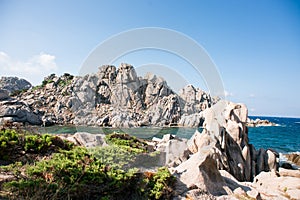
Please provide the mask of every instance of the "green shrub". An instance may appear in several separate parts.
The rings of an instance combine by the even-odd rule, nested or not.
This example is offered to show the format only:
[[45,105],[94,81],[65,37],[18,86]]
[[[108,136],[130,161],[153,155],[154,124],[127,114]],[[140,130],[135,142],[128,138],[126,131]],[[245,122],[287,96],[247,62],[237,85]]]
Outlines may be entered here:
[[[43,135],[18,133],[12,130],[1,131],[2,141],[6,141],[5,145],[15,145],[17,149],[23,148],[27,154],[32,152],[37,153],[47,152],[46,159],[35,160],[26,164],[19,162],[15,162],[11,165],[0,167],[0,172],[8,172],[15,175],[15,180],[4,183],[2,188],[9,199],[110,199],[170,199],[172,194],[172,185],[174,182],[174,178],[169,172],[167,168],[159,168],[157,173],[144,173],[140,172],[135,168],[126,169],[128,163],[133,161],[139,152],[146,152],[146,142],[133,137],[123,134],[117,136],[112,134],[107,136],[106,140],[112,144],[111,146],[88,149],[81,147],[76,147],[53,136],[47,134]],[[15,140],[15,144],[10,143]]]
[[7,130],[9,129],[0,131],[0,150],[3,151],[4,149],[14,145],[18,144],[19,140],[17,132],[14,130]]
[[58,83],[58,87],[59,86],[63,88],[71,84],[72,80],[62,80],[60,79]]
[[90,149],[89,152],[100,162],[106,165],[117,169],[121,169],[125,166],[130,162],[134,161],[135,157],[135,154],[132,153],[127,151],[123,148],[121,148],[115,145],[111,145],[113,146],[109,146],[103,147]]
[[0,131],[0,159],[4,160],[8,160],[9,158],[9,152],[12,152],[15,146],[19,144],[19,138],[17,133],[15,130],[11,130],[7,129],[8,130],[4,130]]
[[112,144],[124,149],[129,152],[136,153],[140,153],[147,152],[147,146],[148,146],[146,142],[133,136],[131,136],[125,133],[114,133],[106,135],[105,139],[108,144]]
[[160,167],[156,173],[145,173],[143,180],[144,187],[141,188],[143,193],[146,198],[155,199],[170,199],[172,196],[172,186],[174,185],[175,181],[175,177],[171,175],[167,167]]
[[35,163],[35,165],[27,166],[26,173],[27,178],[11,182],[5,184],[5,189],[11,192],[19,198],[24,198],[26,195],[31,194],[30,198],[36,198],[35,193],[35,185],[41,185],[45,194],[37,194],[42,196],[47,195],[52,198],[63,198],[67,197],[79,199],[97,197],[111,196],[113,197],[119,194],[128,192],[134,184],[135,175],[136,171],[132,169],[127,171],[124,171],[104,164],[88,153],[88,152],[85,148],[77,147],[72,150],[54,154],[52,158],[48,160],[43,160]]
[[42,87],[46,86],[47,84],[55,82],[51,79],[48,80],[43,80],[42,83]]
[[26,135],[25,138],[25,145],[24,147],[25,151],[32,151],[36,152],[41,151],[47,151],[47,150],[52,144],[52,140],[53,140],[56,138],[48,134],[44,134],[42,135]]
[[[74,144],[68,141],[64,141],[58,137],[47,134],[30,134],[26,132],[13,130],[14,129],[5,129],[0,131],[0,159],[9,161],[13,162],[18,161],[18,158],[22,158],[24,153],[41,154],[57,152],[61,149],[69,150],[73,148]],[[31,162],[28,156],[27,161]]]

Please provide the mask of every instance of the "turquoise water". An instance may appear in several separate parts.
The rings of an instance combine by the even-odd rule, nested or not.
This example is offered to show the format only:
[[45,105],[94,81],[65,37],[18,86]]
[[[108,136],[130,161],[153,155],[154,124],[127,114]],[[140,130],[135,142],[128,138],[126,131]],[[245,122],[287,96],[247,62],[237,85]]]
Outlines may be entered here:
[[[171,134],[176,135],[181,138],[185,138],[189,139],[195,132],[196,128],[170,127],[161,128],[159,127],[149,127],[127,128],[107,128],[97,127],[75,126],[51,126],[49,127],[36,127],[32,130],[34,131],[44,133],[57,133],[61,134],[65,133],[72,134],[78,132],[87,132],[97,134],[97,133],[108,134],[114,132],[125,132],[136,137],[146,139],[151,139],[154,137],[162,138],[164,134]],[[197,129],[201,132],[203,130],[200,128]]]
[[[281,153],[300,152],[300,118],[290,118],[268,117],[249,117],[253,119],[259,118],[262,119],[266,119],[279,125],[278,126],[266,127],[257,127],[249,128],[249,137],[250,143],[254,145],[256,149],[263,148],[271,148]],[[128,129],[124,128],[120,129],[110,128],[88,127],[62,126],[53,126],[51,127],[39,128],[35,128],[37,131],[45,133],[69,133],[71,134],[77,132],[102,133],[106,134],[110,133],[114,131],[125,132],[140,138],[150,139],[153,137],[157,137],[161,138],[164,134],[168,134],[170,133],[182,138],[190,138],[194,133],[196,129],[192,128],[180,128],[176,127],[166,128],[154,128],[150,127],[136,128],[132,128]],[[201,128],[197,129],[201,132]]]

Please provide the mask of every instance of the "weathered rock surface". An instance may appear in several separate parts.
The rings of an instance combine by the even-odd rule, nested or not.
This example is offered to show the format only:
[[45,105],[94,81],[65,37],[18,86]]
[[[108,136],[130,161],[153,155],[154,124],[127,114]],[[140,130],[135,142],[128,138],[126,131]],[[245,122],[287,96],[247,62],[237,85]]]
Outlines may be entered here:
[[294,177],[288,176],[290,177],[279,176],[274,172],[262,172],[257,176],[256,176],[252,185],[252,187],[255,187],[260,193],[262,198],[265,199],[300,199],[300,178],[298,177]]
[[[205,92],[190,85],[183,89],[178,95],[171,90],[164,79],[155,75],[149,73],[144,78],[137,76],[134,67],[128,64],[121,64],[118,70],[115,66],[107,65],[100,67],[98,73],[94,74],[88,74],[82,77],[75,77],[69,74],[65,74],[59,77],[53,74],[45,78],[42,84],[27,91],[9,98],[4,91],[0,91],[0,101],[22,102],[29,107],[26,110],[30,110],[36,114],[39,121],[35,120],[34,124],[44,125],[63,124],[88,125],[120,127],[159,126],[168,126],[177,125],[195,127],[201,125],[201,115],[198,114],[213,104],[211,97]],[[32,122],[24,118],[11,118],[10,114],[6,112],[2,112],[2,119],[9,118],[13,121]],[[11,109],[11,106],[6,103],[0,105],[0,110],[4,110]],[[29,86],[22,82],[22,87],[17,88],[28,88]],[[16,88],[13,84],[6,88]]]
[[203,125],[204,129],[202,134],[197,133],[190,139],[189,144],[190,150],[195,153],[204,148],[211,146],[210,148],[214,148],[216,152],[216,158],[218,169],[223,169],[227,171],[240,181],[251,181],[259,173],[262,171],[278,170],[278,155],[275,151],[260,149],[258,152],[248,141],[248,130],[246,126],[247,116],[247,109],[245,105],[224,101],[220,101],[210,108],[203,111],[204,122]]
[[173,167],[177,166],[188,159],[191,153],[188,148],[187,141],[187,139],[179,138],[173,135],[169,134],[165,135],[164,135],[162,139],[157,138],[153,140],[155,143],[155,150],[160,152],[163,154],[160,156],[164,157],[165,163],[163,164],[169,167]]
[[109,145],[105,142],[105,135],[103,134],[93,134],[85,132],[77,132],[73,135],[58,135],[62,138],[74,143],[76,145],[82,146],[85,147],[94,147],[105,146]]
[[0,123],[5,121],[12,122],[17,122],[28,123],[34,125],[38,125],[42,123],[38,110],[33,110],[27,103],[23,101],[11,100],[6,100],[4,101],[0,101]]
[[179,178],[178,179],[176,187],[176,192],[180,195],[184,194],[190,190],[198,190],[198,192],[205,191],[212,195],[217,196],[226,195],[231,193],[224,180],[219,172],[217,168],[216,161],[214,158],[214,152],[207,148],[200,151],[194,154],[186,161],[174,169],[175,171],[174,175]]
[[31,83],[24,79],[20,79],[16,77],[1,77],[0,82],[0,88],[3,90],[8,90],[6,91],[10,94],[12,94],[17,91],[26,90],[32,87]]
[[5,100],[9,98],[10,97],[8,91],[3,89],[0,89],[0,101],[3,100]]
[[[237,104],[221,100],[214,105],[202,112],[204,120],[202,133],[196,132],[188,142],[189,152],[195,153],[178,166],[172,169],[173,173],[177,178],[176,192],[184,199],[192,191],[192,195],[194,199],[203,198],[203,194],[209,194],[214,196],[218,196],[218,199],[236,199],[249,197],[257,199],[265,198],[268,194],[272,194],[265,191],[263,187],[258,190],[255,182],[250,184],[249,181],[256,181],[257,175],[263,172],[274,173],[278,173],[278,153],[270,149],[266,150],[262,149],[256,151],[254,147],[248,142],[248,130],[246,126],[248,110],[244,104]],[[297,192],[292,189],[290,195],[297,196]],[[278,193],[279,197],[285,194]],[[289,182],[289,180],[283,179],[283,181]],[[211,199],[207,195],[206,198]]]

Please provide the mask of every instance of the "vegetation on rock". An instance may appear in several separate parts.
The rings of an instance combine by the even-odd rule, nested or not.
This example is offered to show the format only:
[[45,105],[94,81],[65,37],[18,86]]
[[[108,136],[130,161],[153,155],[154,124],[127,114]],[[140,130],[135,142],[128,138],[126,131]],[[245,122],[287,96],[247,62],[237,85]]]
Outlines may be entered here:
[[131,136],[125,133],[114,133],[106,135],[106,141],[108,144],[112,144],[117,146],[130,152],[135,153],[142,153],[147,152],[147,143],[141,139],[139,139],[133,136]]

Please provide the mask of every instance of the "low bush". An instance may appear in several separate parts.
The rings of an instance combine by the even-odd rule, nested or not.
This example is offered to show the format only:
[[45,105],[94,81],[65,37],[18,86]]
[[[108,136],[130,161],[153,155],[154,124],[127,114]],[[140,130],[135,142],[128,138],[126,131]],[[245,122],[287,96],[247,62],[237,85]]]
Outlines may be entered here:
[[[129,168],[125,170],[124,168],[138,153],[146,151],[145,145],[143,141],[131,136],[125,135],[118,136],[114,135],[108,135],[106,140],[111,142],[111,146],[88,149],[81,147],[69,146],[66,141],[65,149],[61,148],[44,159],[36,160],[32,163],[27,163],[15,162],[10,165],[0,167],[0,172],[9,172],[15,175],[15,180],[4,183],[3,188],[9,199],[170,199],[172,194],[172,185],[174,182],[174,178],[165,167],[159,168],[156,173],[148,172],[140,172],[135,168]],[[12,130],[1,133],[2,140],[5,141],[5,149],[18,144],[22,146],[26,152],[47,152],[57,143],[54,136],[48,135],[21,135]],[[139,147],[141,151],[138,151]]]
[[124,149],[127,151],[134,153],[143,153],[147,152],[147,143],[141,139],[139,139],[133,136],[131,136],[125,133],[113,133],[106,135],[105,139],[108,144],[112,144]]

